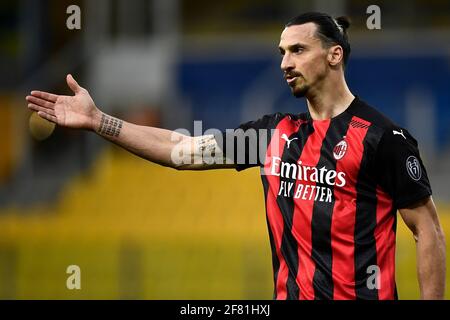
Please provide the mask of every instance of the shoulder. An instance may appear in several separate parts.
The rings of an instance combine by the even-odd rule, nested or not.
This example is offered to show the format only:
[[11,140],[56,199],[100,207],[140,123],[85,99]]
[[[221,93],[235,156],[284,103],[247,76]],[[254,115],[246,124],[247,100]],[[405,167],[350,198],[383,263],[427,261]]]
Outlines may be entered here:
[[275,128],[283,119],[287,118],[291,119],[295,119],[296,115],[286,114],[288,113],[276,112],[278,113],[267,114],[260,117],[255,120],[248,121],[243,123],[238,127],[241,129],[247,129],[251,128],[258,129],[268,129]]
[[381,142],[385,143],[389,143],[393,142],[394,144],[399,143],[406,142],[411,143],[417,145],[417,142],[413,136],[409,132],[406,128],[400,126],[394,122],[384,114],[361,99],[357,98],[358,99],[356,105],[352,110],[352,114],[357,117],[371,123],[371,126],[373,126],[375,131],[377,131]]
[[374,107],[357,97],[356,97],[355,105],[353,109],[352,107],[351,114],[368,122],[369,122],[374,126],[378,128],[383,132],[390,129],[398,127],[393,121],[381,112]]

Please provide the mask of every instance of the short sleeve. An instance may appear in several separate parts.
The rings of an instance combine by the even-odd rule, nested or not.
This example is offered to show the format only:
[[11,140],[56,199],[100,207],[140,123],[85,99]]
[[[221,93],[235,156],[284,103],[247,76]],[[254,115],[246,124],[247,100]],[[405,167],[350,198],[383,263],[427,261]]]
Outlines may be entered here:
[[227,163],[234,163],[236,166],[236,170],[239,171],[249,168],[264,165],[265,155],[271,134],[271,129],[276,128],[276,123],[280,120],[282,116],[280,113],[270,115],[266,115],[255,121],[245,122],[234,129],[230,129],[220,132],[221,137],[216,137],[217,142],[222,148]]
[[431,195],[432,191],[425,167],[421,158],[417,142],[406,129],[398,128],[390,128],[385,131],[378,145],[375,162],[378,183],[393,199],[395,207],[399,209],[407,207],[426,197]]

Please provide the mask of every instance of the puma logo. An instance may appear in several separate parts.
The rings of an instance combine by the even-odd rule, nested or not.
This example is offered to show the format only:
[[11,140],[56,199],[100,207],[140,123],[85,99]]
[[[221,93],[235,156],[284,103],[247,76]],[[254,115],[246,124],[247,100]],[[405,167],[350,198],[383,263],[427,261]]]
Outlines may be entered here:
[[396,135],[401,135],[406,141],[406,138],[403,133],[403,132],[402,128],[400,131],[393,130],[393,134]]
[[287,142],[287,147],[289,150],[290,144],[293,140],[299,139],[296,137],[290,140],[286,134],[284,134],[280,137],[283,139]]

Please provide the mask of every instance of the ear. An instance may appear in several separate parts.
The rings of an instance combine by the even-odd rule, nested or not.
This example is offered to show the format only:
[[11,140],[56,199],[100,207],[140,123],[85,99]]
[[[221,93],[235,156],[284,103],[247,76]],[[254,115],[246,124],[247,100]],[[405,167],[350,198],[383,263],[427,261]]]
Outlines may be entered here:
[[327,57],[329,65],[333,67],[337,65],[341,62],[343,62],[343,48],[339,45],[335,45],[331,47],[330,47],[328,51],[328,57]]

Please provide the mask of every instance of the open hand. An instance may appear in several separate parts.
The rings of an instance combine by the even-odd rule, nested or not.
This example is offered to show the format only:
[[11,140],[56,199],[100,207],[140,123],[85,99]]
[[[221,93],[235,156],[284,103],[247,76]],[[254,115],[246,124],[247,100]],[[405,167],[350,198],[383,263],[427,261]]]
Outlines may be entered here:
[[95,122],[101,114],[87,90],[78,85],[74,78],[70,74],[65,78],[70,89],[74,92],[75,96],[68,96],[58,95],[46,92],[38,91],[32,91],[30,95],[26,97],[28,104],[28,108],[37,112],[39,116],[45,119],[64,127],[95,130]]

